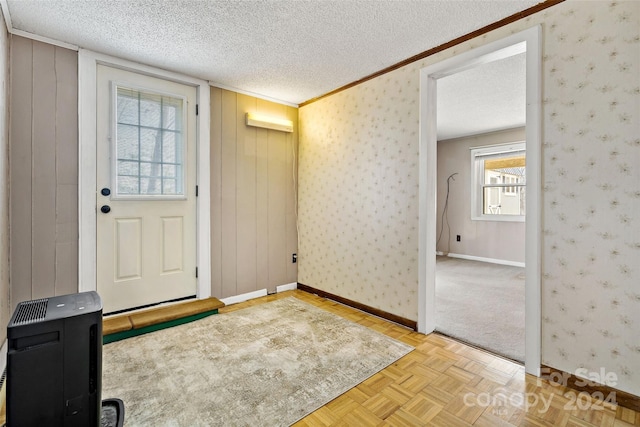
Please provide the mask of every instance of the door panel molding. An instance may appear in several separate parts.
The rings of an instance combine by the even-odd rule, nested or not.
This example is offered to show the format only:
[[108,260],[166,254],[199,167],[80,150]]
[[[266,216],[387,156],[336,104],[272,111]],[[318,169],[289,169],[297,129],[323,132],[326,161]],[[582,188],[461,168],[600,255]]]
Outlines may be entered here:
[[196,137],[196,153],[197,163],[196,180],[199,190],[196,201],[197,263],[198,268],[197,297],[201,299],[211,296],[210,233],[209,144],[210,130],[209,115],[210,103],[210,89],[206,81],[94,52],[80,48],[78,58],[78,76],[79,176],[78,196],[79,200],[79,245],[78,262],[79,292],[97,290],[97,280],[96,173],[96,126],[96,101],[97,65],[100,64],[195,87],[199,113],[196,119],[197,132]]
[[114,278],[114,282],[135,279],[139,279],[142,275],[142,222],[142,218],[120,218],[115,220],[115,238],[117,247],[116,270],[117,273]]
[[183,271],[183,248],[182,246],[184,229],[182,217],[161,217],[162,229],[162,245],[163,273],[169,274]]

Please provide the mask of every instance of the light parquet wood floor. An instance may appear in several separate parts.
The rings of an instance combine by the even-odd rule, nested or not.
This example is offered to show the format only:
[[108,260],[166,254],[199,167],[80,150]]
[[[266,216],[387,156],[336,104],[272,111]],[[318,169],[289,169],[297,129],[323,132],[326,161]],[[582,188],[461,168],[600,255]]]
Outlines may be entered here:
[[524,373],[523,366],[436,334],[423,335],[387,321],[308,293],[296,290],[268,296],[233,305],[220,309],[220,314],[290,296],[294,296],[306,302],[392,337],[415,347],[414,351],[309,415],[293,426],[300,427],[355,426],[439,426],[446,427],[469,426],[490,427],[513,426],[619,427],[640,426],[640,413],[601,402],[577,391],[556,385]]

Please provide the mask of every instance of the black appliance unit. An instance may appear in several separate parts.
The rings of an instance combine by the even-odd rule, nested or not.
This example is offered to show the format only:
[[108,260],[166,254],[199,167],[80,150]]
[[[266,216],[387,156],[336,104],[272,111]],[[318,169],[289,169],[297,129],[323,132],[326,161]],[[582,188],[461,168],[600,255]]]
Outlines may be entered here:
[[7,426],[46,426],[83,427],[100,426],[101,403],[102,347],[102,303],[99,295],[94,291],[22,302],[16,307],[7,329],[8,348],[7,361]]

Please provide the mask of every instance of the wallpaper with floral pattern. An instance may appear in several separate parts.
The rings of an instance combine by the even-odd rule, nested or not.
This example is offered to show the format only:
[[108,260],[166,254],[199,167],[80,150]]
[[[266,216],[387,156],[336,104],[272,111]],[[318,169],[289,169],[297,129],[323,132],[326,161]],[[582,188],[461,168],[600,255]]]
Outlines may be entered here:
[[411,319],[417,319],[418,263],[418,138],[419,70],[427,65],[541,23],[543,28],[543,108],[542,305],[543,363],[574,374],[578,367],[597,372],[601,369],[617,374],[616,388],[640,395],[640,159],[640,1],[567,1],[458,46],[300,108],[299,221],[299,282]]

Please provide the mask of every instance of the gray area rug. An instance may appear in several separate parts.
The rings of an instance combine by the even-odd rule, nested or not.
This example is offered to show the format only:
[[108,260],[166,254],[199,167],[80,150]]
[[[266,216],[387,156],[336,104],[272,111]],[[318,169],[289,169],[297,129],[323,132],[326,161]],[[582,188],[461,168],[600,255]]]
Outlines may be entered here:
[[523,362],[525,358],[525,286],[524,268],[438,256],[436,267],[436,330],[445,334],[517,361]]
[[125,426],[287,426],[297,421],[410,352],[412,347],[294,298],[290,297],[228,313],[219,314],[187,324],[105,345],[103,349],[103,398],[118,397],[125,402]]

